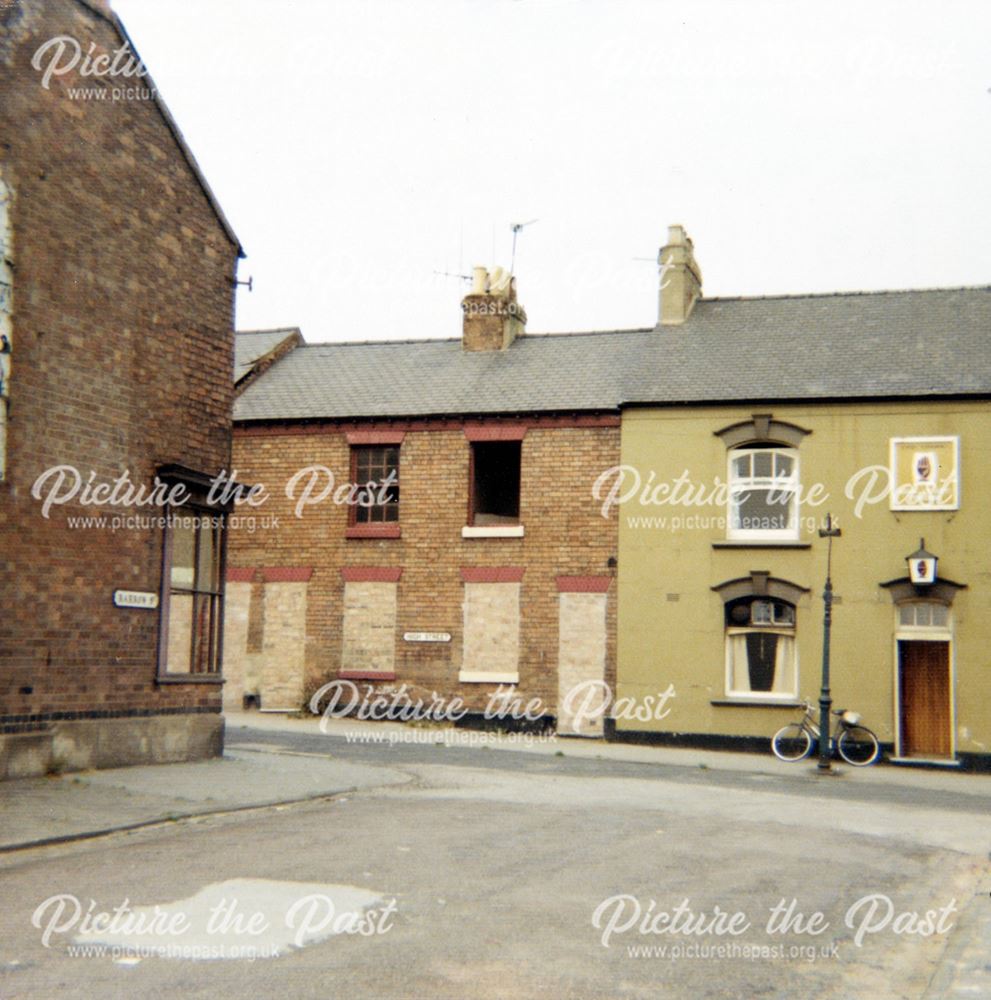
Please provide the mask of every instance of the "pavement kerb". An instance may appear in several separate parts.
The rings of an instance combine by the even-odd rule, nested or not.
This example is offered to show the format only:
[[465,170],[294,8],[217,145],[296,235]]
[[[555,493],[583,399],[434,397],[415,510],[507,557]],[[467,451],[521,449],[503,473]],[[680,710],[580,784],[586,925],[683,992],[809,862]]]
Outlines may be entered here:
[[358,790],[356,786],[329,792],[282,800],[275,800],[222,808],[172,813],[168,816],[74,833],[43,838],[10,844],[0,844],[0,855],[36,848],[53,846],[172,824],[187,820],[264,810],[280,806],[285,806],[330,799],[343,795],[352,794]]
[[299,734],[350,737],[353,743],[412,745],[484,746],[493,751],[554,755],[560,753],[567,757],[616,761],[763,774],[786,777],[807,776],[811,781],[836,779],[859,783],[950,790],[956,793],[991,797],[991,775],[965,772],[955,768],[926,769],[885,764],[856,769],[838,761],[829,775],[819,775],[814,758],[796,763],[783,763],[770,753],[764,754],[626,743],[567,736],[526,742],[516,734],[485,733],[485,743],[469,743],[470,736],[481,737],[480,731],[453,727],[416,727],[399,722],[301,716],[285,713],[249,712],[225,712],[228,741],[236,741],[240,728]]

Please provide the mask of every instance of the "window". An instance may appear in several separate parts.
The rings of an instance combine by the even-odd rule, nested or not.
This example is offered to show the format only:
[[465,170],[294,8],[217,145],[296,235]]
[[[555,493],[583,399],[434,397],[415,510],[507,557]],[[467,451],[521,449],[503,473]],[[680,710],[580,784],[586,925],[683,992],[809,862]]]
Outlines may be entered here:
[[356,495],[357,502],[350,507],[351,524],[359,525],[397,523],[399,519],[399,445],[384,446],[361,446],[352,448],[352,482],[361,489]]
[[520,517],[521,441],[472,442],[470,524],[478,527],[519,525]]
[[798,688],[795,637],[795,607],[787,602],[771,598],[743,597],[725,605],[727,695],[736,698],[786,699],[796,697]]
[[793,448],[773,447],[747,447],[734,449],[729,452],[729,538],[736,539],[774,540],[773,539],[798,539],[798,455]]
[[939,603],[931,602],[910,602],[898,606],[899,626],[903,628],[947,629],[949,625],[949,610],[947,606]]
[[501,683],[514,684],[519,682],[521,596],[524,571],[523,567],[462,567],[461,575],[464,586],[462,663],[458,679],[463,683]]
[[179,508],[170,518],[166,531],[162,642],[160,654],[160,673],[188,675],[218,674],[220,669],[220,637],[222,624],[221,553],[223,515],[198,511],[193,508]]

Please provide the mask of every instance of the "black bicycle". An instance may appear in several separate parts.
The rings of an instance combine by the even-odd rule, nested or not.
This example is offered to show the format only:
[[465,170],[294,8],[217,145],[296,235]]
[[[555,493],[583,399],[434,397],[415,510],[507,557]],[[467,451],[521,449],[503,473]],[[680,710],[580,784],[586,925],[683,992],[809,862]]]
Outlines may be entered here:
[[[835,750],[843,760],[853,766],[867,766],[876,762],[880,755],[880,744],[875,734],[860,723],[861,716],[855,712],[841,709],[833,712],[836,722],[830,741],[830,750]],[[772,751],[781,761],[792,762],[804,759],[812,752],[813,746],[818,744],[820,730],[817,720],[818,707],[810,702],[804,702],[805,714],[801,722],[786,725],[775,734],[771,742]]]

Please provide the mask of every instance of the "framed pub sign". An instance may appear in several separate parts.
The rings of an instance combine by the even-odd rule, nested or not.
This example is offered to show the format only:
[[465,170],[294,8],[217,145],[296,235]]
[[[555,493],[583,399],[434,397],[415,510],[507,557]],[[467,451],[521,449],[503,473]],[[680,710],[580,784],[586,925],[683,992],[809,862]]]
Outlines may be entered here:
[[960,492],[959,453],[959,437],[893,437],[890,442],[890,509],[898,511],[937,510],[954,510],[959,508]]

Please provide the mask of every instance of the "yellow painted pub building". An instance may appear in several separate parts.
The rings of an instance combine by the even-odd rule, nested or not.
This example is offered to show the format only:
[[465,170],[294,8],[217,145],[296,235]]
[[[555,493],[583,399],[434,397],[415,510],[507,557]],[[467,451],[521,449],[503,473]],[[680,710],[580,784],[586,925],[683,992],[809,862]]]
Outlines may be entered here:
[[[835,706],[858,711],[894,761],[986,768],[991,767],[991,503],[991,288],[978,288],[705,300],[691,242],[680,227],[672,227],[661,257],[660,321],[622,412],[620,465],[598,477],[593,490],[605,516],[619,515],[617,696],[638,701],[673,687],[664,719],[614,721],[613,738],[767,750],[769,735],[801,715],[801,702],[819,699],[828,543],[819,533],[828,516],[841,533],[832,540],[831,688]],[[913,583],[910,560],[936,557],[930,582]]]

